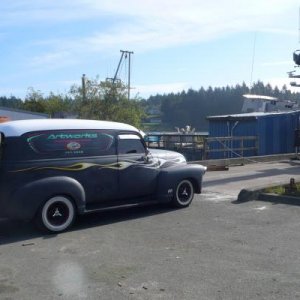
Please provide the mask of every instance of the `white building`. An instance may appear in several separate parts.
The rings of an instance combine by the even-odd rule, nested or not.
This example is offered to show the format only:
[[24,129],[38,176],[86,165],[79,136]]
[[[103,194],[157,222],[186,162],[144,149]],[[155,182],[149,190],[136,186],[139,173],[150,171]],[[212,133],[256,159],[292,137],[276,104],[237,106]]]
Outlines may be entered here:
[[287,100],[280,100],[274,97],[265,96],[259,95],[245,94],[247,95],[243,95],[244,99],[244,101],[242,109],[242,113],[261,112],[277,112],[288,111],[297,110],[299,109],[299,105],[295,102]]
[[35,119],[44,119],[49,118],[49,115],[48,114],[32,112],[23,110],[5,107],[0,107],[0,122],[11,121],[16,120]]

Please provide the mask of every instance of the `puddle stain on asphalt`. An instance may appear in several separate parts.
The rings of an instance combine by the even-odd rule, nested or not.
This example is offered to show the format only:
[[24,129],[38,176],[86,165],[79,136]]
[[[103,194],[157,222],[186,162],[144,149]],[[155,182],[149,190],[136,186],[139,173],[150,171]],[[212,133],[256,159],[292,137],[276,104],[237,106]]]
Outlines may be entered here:
[[232,201],[236,199],[231,195],[221,193],[211,192],[203,192],[201,195],[203,199],[200,199],[206,201],[219,202]]
[[15,286],[4,283],[0,283],[0,294],[5,294],[9,293],[9,294],[18,292],[19,290],[19,288]]
[[70,296],[81,295],[85,288],[86,282],[83,270],[79,264],[75,262],[69,262],[61,262],[55,267],[53,279],[53,283],[56,289],[66,296]]
[[12,279],[14,276],[14,272],[9,268],[4,266],[0,268],[0,294],[10,294],[18,292],[20,289],[14,285],[13,286]]
[[260,211],[266,210],[268,208],[265,206],[260,206],[262,207],[258,207],[254,208],[255,210]]

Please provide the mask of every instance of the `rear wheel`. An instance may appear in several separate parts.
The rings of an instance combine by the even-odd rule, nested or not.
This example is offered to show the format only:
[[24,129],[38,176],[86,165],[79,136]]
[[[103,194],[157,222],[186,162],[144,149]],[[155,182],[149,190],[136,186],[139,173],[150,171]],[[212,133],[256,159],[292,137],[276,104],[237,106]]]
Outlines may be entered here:
[[45,230],[49,232],[58,233],[63,231],[69,228],[73,223],[75,219],[75,208],[73,202],[69,199],[64,196],[56,196],[46,201],[39,211],[37,215],[37,223],[40,228]]
[[179,183],[176,188],[175,194],[172,202],[174,206],[179,207],[186,207],[190,205],[193,199],[194,195],[194,188],[192,182],[189,180],[185,179],[180,182]]

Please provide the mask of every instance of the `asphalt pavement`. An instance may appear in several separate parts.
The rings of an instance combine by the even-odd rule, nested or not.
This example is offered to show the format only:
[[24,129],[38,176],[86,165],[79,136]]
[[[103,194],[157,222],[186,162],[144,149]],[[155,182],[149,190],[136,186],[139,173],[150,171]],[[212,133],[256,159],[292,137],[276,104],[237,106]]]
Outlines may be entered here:
[[300,298],[300,224],[299,219],[300,205],[297,201],[287,204],[256,200],[240,203],[236,201],[241,189],[284,182],[288,182],[291,177],[300,180],[300,166],[298,162],[282,161],[283,162],[261,163],[231,167],[226,171],[212,171],[205,174],[202,195],[196,196],[191,206],[185,209],[172,209],[166,206],[153,206],[92,214],[78,218],[72,230],[58,235],[43,235],[30,224],[0,220],[0,299],[73,299],[181,299],[296,299]]
[[232,166],[226,171],[212,171],[206,173],[203,187],[211,191],[220,192],[228,194],[237,197],[241,189],[266,187],[271,185],[288,184],[291,178],[293,178],[300,183],[300,161],[296,160],[281,160],[283,161],[263,162],[265,163],[260,162],[239,166]]

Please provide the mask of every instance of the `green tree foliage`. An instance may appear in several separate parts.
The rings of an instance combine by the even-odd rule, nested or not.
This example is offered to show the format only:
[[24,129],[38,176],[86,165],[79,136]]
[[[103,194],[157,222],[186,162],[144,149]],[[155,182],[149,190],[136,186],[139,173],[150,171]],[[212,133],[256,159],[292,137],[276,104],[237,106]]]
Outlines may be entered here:
[[36,112],[45,113],[52,117],[57,113],[62,112],[68,112],[72,110],[72,106],[73,102],[71,98],[61,94],[55,94],[51,92],[48,96],[44,97],[41,91],[37,91],[32,88],[29,88],[23,105],[23,109],[30,111]]
[[4,96],[0,97],[0,106],[5,107],[7,107],[17,109],[21,109],[23,106],[23,101],[20,99],[13,96],[9,97],[10,98]]
[[155,107],[160,106],[162,114],[162,125],[172,130],[176,127],[182,127],[189,125],[196,128],[196,130],[207,130],[208,124],[206,117],[215,115],[232,114],[241,113],[243,102],[243,95],[250,93],[277,97],[281,99],[297,101],[300,97],[299,93],[291,93],[285,86],[281,91],[277,87],[272,88],[270,84],[264,85],[262,81],[257,81],[250,90],[245,83],[231,87],[214,88],[210,87],[206,89],[202,88],[197,91],[192,89],[175,94],[173,93],[162,95],[151,96],[143,105],[147,107]]
[[189,125],[200,131],[207,130],[208,124],[206,116],[240,113],[243,103],[243,95],[250,93],[276,97],[282,99],[294,101],[300,100],[300,93],[291,93],[285,85],[281,90],[268,84],[258,81],[250,89],[245,83],[232,87],[228,86],[219,88],[208,87],[207,89],[201,88],[197,90],[190,89],[179,93],[174,93],[152,96],[148,100],[127,99],[127,90],[125,85],[120,82],[114,84],[110,81],[103,82],[97,79],[86,80],[84,89],[78,85],[72,86],[68,95],[50,93],[47,97],[41,91],[30,88],[29,89],[24,102],[12,96],[10,98],[0,97],[0,106],[24,109],[29,111],[45,113],[52,117],[61,112],[73,114],[81,118],[117,121],[131,124],[141,128],[141,120],[146,116],[144,111],[148,111],[150,115],[157,117],[157,111],[161,110],[162,116],[162,123],[160,126],[164,129],[174,130],[174,127],[182,127]]
[[42,92],[41,91],[37,91],[32,88],[29,88],[27,94],[25,98],[25,103],[24,101],[23,109],[30,111],[35,112],[45,113],[46,109],[45,108],[45,103]]
[[81,118],[105,120],[115,121],[128,123],[138,127],[141,125],[141,119],[143,116],[143,111],[139,102],[135,99],[128,100],[126,87],[120,82],[114,83],[107,81],[99,81],[98,78],[92,80],[86,80],[84,89],[80,86],[75,85],[71,87],[70,93],[75,101],[75,108]]
[[45,109],[45,113],[49,114],[52,118],[56,114],[62,112],[72,112],[73,110],[73,102],[71,98],[65,95],[59,94],[55,94],[51,92],[44,100]]

